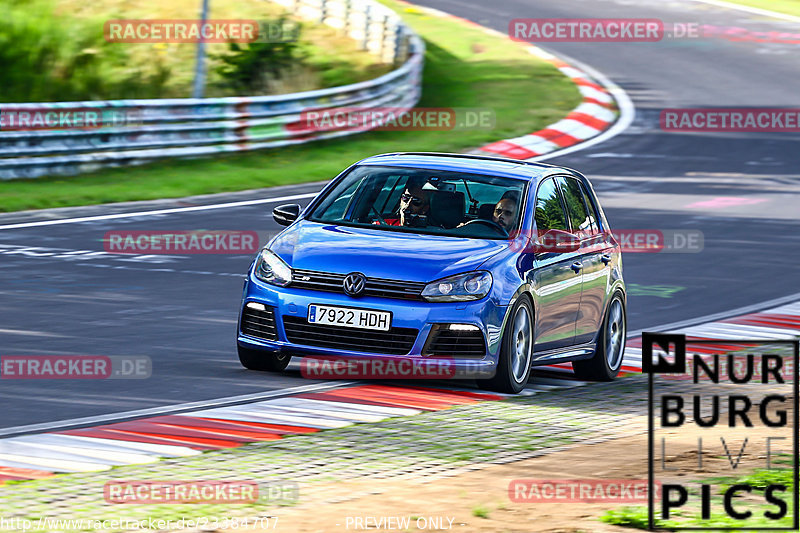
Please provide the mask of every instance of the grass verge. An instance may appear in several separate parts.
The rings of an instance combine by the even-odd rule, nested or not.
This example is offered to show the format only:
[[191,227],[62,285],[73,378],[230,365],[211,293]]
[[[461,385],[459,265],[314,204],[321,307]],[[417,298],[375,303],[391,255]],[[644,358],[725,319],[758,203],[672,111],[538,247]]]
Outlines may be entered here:
[[396,10],[426,41],[427,51],[421,107],[485,108],[495,113],[495,128],[450,131],[374,132],[343,139],[281,149],[195,160],[165,161],[141,167],[110,169],[76,177],[58,177],[10,181],[0,186],[0,211],[8,211],[150,199],[214,193],[330,179],[352,162],[376,153],[395,151],[460,151],[500,139],[533,132],[563,117],[580,102],[581,97],[575,86],[554,67],[530,54],[520,45],[502,37],[487,34],[478,29],[453,20],[437,18],[387,0],[386,4]]
[[796,16],[800,16],[800,0],[725,0],[731,3],[752,7],[769,10]]

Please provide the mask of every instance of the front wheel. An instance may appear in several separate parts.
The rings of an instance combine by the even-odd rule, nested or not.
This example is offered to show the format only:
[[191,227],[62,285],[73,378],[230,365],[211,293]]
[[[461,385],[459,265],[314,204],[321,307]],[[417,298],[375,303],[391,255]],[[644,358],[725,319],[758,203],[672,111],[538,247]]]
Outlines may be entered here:
[[623,359],[627,331],[626,326],[626,313],[621,292],[616,292],[609,305],[598,340],[594,355],[591,359],[576,361],[572,363],[576,378],[597,381],[612,381],[620,371]]
[[245,348],[241,346],[237,346],[240,363],[246,368],[250,370],[277,372],[285,370],[291,360],[291,356],[285,353],[256,350]]
[[522,296],[512,308],[510,318],[503,338],[503,342],[495,376],[486,380],[478,380],[478,385],[485,390],[514,394],[519,393],[527,383],[530,376],[533,347],[533,313],[531,304],[527,297]]

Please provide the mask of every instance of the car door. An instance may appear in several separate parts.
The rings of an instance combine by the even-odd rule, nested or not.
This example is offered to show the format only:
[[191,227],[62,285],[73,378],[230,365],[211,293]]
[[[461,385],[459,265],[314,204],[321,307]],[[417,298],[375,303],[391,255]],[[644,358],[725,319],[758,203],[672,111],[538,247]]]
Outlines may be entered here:
[[583,266],[581,297],[576,322],[575,345],[592,341],[602,322],[611,269],[611,245],[599,230],[599,218],[584,186],[577,178],[564,176],[556,179],[564,199],[567,212],[572,231],[580,239],[579,258]]
[[[536,299],[535,351],[539,352],[568,346],[574,343],[576,322],[581,297],[582,267],[578,253],[574,251],[568,252],[546,251],[535,254],[531,283]],[[534,204],[536,229],[534,233],[536,239],[550,229],[569,231],[569,225],[562,198],[553,178],[548,178],[539,183]]]

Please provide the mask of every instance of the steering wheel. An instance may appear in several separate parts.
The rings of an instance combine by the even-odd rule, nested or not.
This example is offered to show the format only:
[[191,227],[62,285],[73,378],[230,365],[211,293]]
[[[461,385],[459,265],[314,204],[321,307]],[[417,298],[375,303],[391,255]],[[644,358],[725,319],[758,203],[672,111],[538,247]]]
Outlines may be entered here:
[[508,237],[509,235],[508,231],[502,226],[494,221],[478,218],[469,221],[465,223],[462,227],[467,226],[471,224],[482,224],[487,226],[497,231],[504,237]]

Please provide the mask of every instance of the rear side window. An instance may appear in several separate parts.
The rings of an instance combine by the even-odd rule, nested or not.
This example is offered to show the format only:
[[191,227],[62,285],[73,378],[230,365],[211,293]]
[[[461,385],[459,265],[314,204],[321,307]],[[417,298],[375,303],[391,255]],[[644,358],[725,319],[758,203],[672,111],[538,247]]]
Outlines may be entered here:
[[597,212],[591,202],[583,184],[575,178],[559,177],[557,180],[563,194],[573,231],[580,232],[590,235],[594,235],[599,231],[599,227],[597,223]]
[[585,186],[580,183],[583,194],[584,201],[587,207],[588,213],[591,220],[594,232],[599,232],[600,230],[599,217],[595,207],[590,198],[587,191]]
[[581,191],[578,182],[570,178],[558,177],[557,181],[562,191],[564,198],[567,211],[573,231],[588,230],[589,222]]
[[564,211],[553,179],[548,179],[541,183],[537,192],[535,211],[535,219],[538,231],[542,232],[552,229],[567,230],[568,228]]

